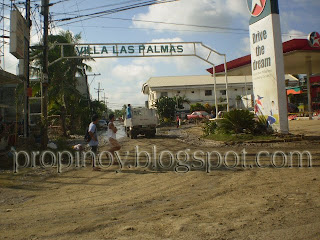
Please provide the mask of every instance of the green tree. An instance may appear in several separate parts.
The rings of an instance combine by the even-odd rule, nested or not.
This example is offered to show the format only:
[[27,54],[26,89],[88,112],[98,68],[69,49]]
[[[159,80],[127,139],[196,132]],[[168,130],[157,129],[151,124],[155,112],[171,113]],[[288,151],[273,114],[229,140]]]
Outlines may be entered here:
[[190,104],[190,100],[184,95],[185,96],[177,96],[173,97],[173,98],[176,103],[176,108],[179,109],[184,109],[184,103],[189,104]]
[[[88,103],[79,92],[76,88],[76,75],[84,76],[85,71],[91,71],[91,67],[84,63],[85,60],[81,59],[63,59],[49,66],[49,72],[48,77],[49,81],[48,92],[48,110],[49,114],[55,114],[60,115],[61,128],[65,137],[67,134],[67,130],[70,129],[74,130],[78,126],[82,126],[75,123],[82,121],[84,115],[90,115]],[[48,35],[49,47],[49,62],[52,62],[56,60],[60,57],[61,51],[60,47],[53,45],[56,43],[78,43],[81,39],[81,34],[74,35],[68,31],[62,31],[57,35]],[[38,44],[38,48],[31,53],[32,65],[33,66],[31,74],[40,78],[43,64],[43,56],[41,48],[42,44]],[[64,54],[67,56],[77,56],[74,46],[64,46]],[[40,87],[39,90],[35,95],[40,95]]]
[[158,99],[156,103],[156,107],[160,118],[160,120],[168,119],[173,120],[175,115],[176,109],[176,102],[174,98],[164,97],[162,97]]
[[118,109],[114,111],[115,117],[118,118],[123,118],[125,116],[126,112],[126,110],[125,109],[121,109],[121,110]]

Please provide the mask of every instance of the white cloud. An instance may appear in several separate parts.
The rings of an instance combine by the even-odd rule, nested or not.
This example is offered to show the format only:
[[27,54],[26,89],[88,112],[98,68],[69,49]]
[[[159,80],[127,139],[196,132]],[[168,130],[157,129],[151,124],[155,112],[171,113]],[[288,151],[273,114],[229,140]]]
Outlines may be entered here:
[[121,109],[124,104],[131,103],[136,106],[138,105],[142,106],[147,99],[147,97],[141,92],[142,86],[147,80],[155,74],[156,69],[150,64],[146,64],[145,62],[141,62],[141,64],[138,64],[134,61],[123,60],[115,59],[97,59],[97,62],[93,63],[89,63],[93,68],[93,73],[101,73],[101,76],[96,78],[94,82],[91,86],[91,93],[95,99],[97,96],[97,92],[93,89],[97,87],[99,81],[101,83],[101,87],[104,91],[106,93],[106,97],[108,97],[109,107],[112,109]]
[[[143,20],[141,21],[134,21],[133,23],[135,27],[148,28],[153,28],[161,30],[168,29],[185,29],[187,28],[183,26],[163,24],[158,24],[142,21],[154,21],[174,23],[181,23],[191,25],[199,25],[212,26],[225,27],[230,25],[233,19],[240,16],[247,18],[249,17],[246,0],[235,1],[233,0],[184,0],[170,3],[155,5],[149,7],[149,11],[146,13],[139,14],[133,17],[134,20]],[[187,29],[199,29],[197,28],[188,26]]]
[[250,54],[251,49],[250,48],[250,41],[249,37],[245,37],[247,38],[243,38],[241,41],[241,50],[243,53],[244,54]]
[[173,38],[167,38],[153,39],[150,41],[154,43],[155,42],[183,42],[183,41],[180,37],[177,37]]
[[141,79],[146,79],[146,80],[155,73],[155,69],[152,66],[148,65],[139,65],[132,64],[128,65],[116,65],[112,71],[112,76],[113,76],[118,79],[122,82],[130,83],[134,83],[138,81],[141,81]]
[[297,30],[290,30],[288,33],[282,36],[282,40],[283,42],[288,41],[292,39],[297,39],[295,38],[302,39],[300,38],[305,39],[306,39],[308,35],[308,34],[305,33]]

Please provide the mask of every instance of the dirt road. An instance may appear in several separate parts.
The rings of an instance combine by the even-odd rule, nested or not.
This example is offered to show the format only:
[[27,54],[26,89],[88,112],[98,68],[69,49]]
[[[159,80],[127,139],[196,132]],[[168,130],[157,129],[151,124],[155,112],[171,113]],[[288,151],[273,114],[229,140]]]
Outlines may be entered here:
[[[160,135],[155,139],[139,138],[135,140],[126,139],[122,141],[122,156],[129,155],[127,165],[121,170],[119,165],[113,165],[98,172],[92,171],[90,167],[75,169],[63,169],[62,174],[54,174],[55,168],[47,169],[21,170],[16,176],[9,171],[0,171],[0,239],[214,239],[320,239],[320,140],[314,139],[306,141],[288,143],[256,144],[237,146],[228,146],[216,148],[204,147],[181,141],[174,136],[177,131],[173,129],[170,135]],[[198,169],[202,161],[193,161],[188,173],[179,173],[163,168],[156,171],[141,167],[134,167],[135,155],[135,146],[139,146],[140,151],[144,150],[152,153],[152,147],[156,145],[158,157],[161,151],[170,150],[173,154],[187,150],[191,157],[196,151],[210,152],[217,151],[223,156],[231,150],[239,154],[241,159],[237,167],[230,167],[234,163],[231,154],[219,169],[215,169],[213,163],[217,163],[216,158],[212,163],[211,168]],[[315,136],[320,136],[320,121],[308,122],[301,123],[290,123],[292,131],[301,132],[310,132]],[[293,167],[289,167],[290,151],[300,151],[309,150],[312,156],[312,167],[307,167],[307,157],[303,162],[303,168],[297,168],[298,162],[294,157]],[[259,162],[264,168],[257,167],[256,156],[262,150],[272,153],[282,151],[287,157],[286,167],[280,167],[284,158],[276,157],[272,165],[272,159],[263,155]],[[162,164],[168,164],[170,154],[166,153]],[[242,157],[243,148],[246,152],[246,168]]]

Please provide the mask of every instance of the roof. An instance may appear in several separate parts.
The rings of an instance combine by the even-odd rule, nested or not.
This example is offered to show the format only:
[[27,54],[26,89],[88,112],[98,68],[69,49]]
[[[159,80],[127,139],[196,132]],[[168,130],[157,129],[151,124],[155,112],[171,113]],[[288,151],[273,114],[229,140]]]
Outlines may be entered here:
[[18,76],[15,75],[5,71],[1,70],[0,71],[0,85],[11,84],[17,84],[21,82],[21,81]]
[[[214,78],[210,75],[197,75],[195,76],[173,76],[155,77],[151,77],[145,84],[149,86],[150,87],[165,87],[186,86],[211,85],[214,83]],[[233,83],[241,83],[245,81],[245,77],[247,82],[251,82],[251,76],[231,76],[233,77],[228,77],[228,82],[232,84]],[[217,84],[225,84],[225,77],[223,76],[217,76],[216,79]]]
[[[303,74],[307,72],[306,67],[306,59],[310,58],[312,62],[312,68],[314,73],[320,73],[320,48],[314,48],[310,46],[307,39],[294,39],[283,43],[284,62],[285,70],[285,74]],[[227,62],[228,75],[251,75],[251,55],[247,55],[240,58]],[[216,66],[216,73],[220,73],[224,72],[224,64]],[[212,74],[212,67],[206,70]]]
[[[214,86],[214,78],[210,75],[198,75],[196,76],[178,76],[156,77],[152,77],[143,85],[142,90],[145,94],[147,89],[148,88],[174,88],[189,87],[196,86],[194,87],[205,86]],[[245,82],[252,83],[252,76],[228,76],[228,83],[232,85],[233,84],[241,84]],[[225,85],[225,76],[216,76],[217,85]],[[293,81],[298,81],[298,79],[291,75],[286,75],[286,79]]]
[[[156,77],[152,77],[143,85],[142,90],[145,93],[146,88],[173,88],[199,86],[206,86],[208,85],[213,86],[214,84],[214,78],[210,75],[198,75],[194,76],[176,76]],[[250,82],[252,82],[251,76],[231,76],[233,77],[228,77],[228,83],[231,84],[235,84],[244,83],[245,81]],[[221,84],[225,85],[225,77],[223,76],[217,76],[216,79],[217,85]]]

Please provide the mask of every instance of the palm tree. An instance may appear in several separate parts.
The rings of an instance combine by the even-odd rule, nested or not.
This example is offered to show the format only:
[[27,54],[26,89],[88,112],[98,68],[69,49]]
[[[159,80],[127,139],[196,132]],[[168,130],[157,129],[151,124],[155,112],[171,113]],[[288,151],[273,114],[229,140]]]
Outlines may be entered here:
[[[76,79],[76,75],[84,76],[84,71],[91,71],[91,67],[84,63],[84,59],[74,59],[64,59],[57,62],[50,66],[49,67],[49,72],[48,79],[49,77],[48,98],[48,113],[60,115],[61,128],[64,136],[67,136],[67,116],[70,115],[70,122],[71,128],[74,127],[75,120],[80,116],[79,112],[85,108],[78,109],[80,100],[83,98],[80,93],[76,88],[77,81]],[[81,38],[81,34],[74,35],[68,31],[62,31],[57,35],[49,35],[48,39],[49,41],[49,62],[52,62],[60,57],[60,47],[57,46],[53,47],[54,43],[73,43],[75,44],[79,42]],[[31,53],[31,60],[33,57],[33,65],[35,67],[31,74],[40,76],[40,70],[42,66],[42,53],[40,50],[36,50]],[[74,46],[64,46],[64,51],[67,56],[76,56],[76,52]]]
[[184,95],[185,96],[175,96],[174,99],[177,104],[177,108],[180,109],[184,109],[184,103],[189,104],[191,103],[189,99]]

